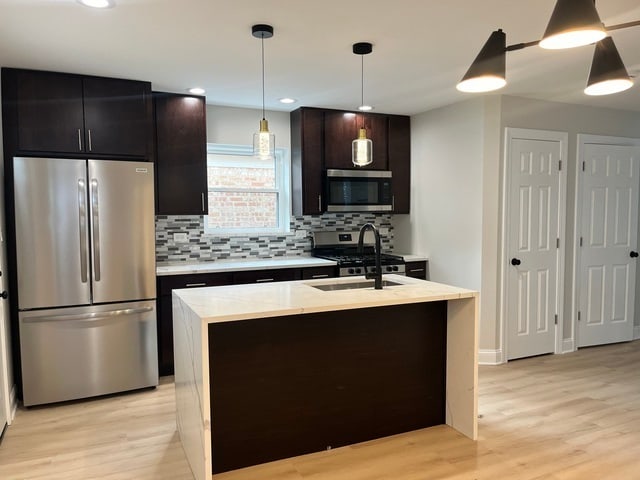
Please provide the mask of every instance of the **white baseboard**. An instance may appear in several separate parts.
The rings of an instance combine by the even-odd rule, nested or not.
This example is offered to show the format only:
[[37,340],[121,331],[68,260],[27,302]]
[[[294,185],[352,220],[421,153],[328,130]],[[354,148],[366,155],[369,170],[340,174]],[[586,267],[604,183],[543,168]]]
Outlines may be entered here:
[[633,335],[633,339],[635,340],[640,339],[640,326],[634,326]]
[[563,354],[573,352],[576,350],[575,346],[574,339],[563,339],[562,342],[562,349],[560,353]]
[[484,350],[480,349],[479,353],[478,363],[481,365],[498,365],[504,363],[503,357],[501,349],[495,350]]
[[15,417],[18,405],[18,403],[16,385],[14,384],[11,389],[10,394],[9,402],[10,408],[10,415],[8,419],[8,425],[11,425],[13,420]]

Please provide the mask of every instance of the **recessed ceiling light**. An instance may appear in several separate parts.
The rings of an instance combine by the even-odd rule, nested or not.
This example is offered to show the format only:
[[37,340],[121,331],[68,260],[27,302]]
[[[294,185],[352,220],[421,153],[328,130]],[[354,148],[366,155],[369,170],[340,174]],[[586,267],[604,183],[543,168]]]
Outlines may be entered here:
[[77,0],[78,2],[79,3],[83,5],[88,7],[99,8],[111,8],[115,6],[115,0]]
[[206,92],[205,89],[204,89],[200,87],[194,87],[187,90],[191,93],[197,95],[201,95],[205,93]]
[[280,98],[279,101],[284,104],[291,104],[296,102],[298,100],[291,98]]
[[373,110],[373,107],[368,105],[362,105],[358,107],[358,110],[363,111],[369,111]]

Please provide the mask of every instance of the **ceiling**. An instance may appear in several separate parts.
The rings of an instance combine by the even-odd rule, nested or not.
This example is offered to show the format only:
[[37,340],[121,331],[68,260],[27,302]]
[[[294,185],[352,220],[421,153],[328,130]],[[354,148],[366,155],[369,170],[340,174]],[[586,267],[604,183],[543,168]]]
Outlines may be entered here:
[[[454,88],[492,31],[500,27],[507,33],[507,45],[540,39],[556,0],[349,0],[117,0],[115,9],[97,10],[81,6],[74,0],[0,0],[0,65],[137,79],[151,81],[155,90],[182,92],[194,85],[205,87],[208,104],[255,108],[261,106],[260,41],[251,35],[251,25],[264,22],[274,26],[275,37],[265,40],[266,84],[266,108],[287,111],[303,105],[354,110],[360,103],[360,57],[351,53],[352,43],[363,41],[373,42],[373,53],[364,57],[365,102],[374,105],[376,111],[411,115],[474,97]],[[589,46],[571,50],[546,51],[536,46],[507,54],[507,86],[499,93],[556,101],[640,111],[640,79],[632,89],[616,95],[594,98],[582,94],[589,71],[593,49]],[[596,6],[606,26],[640,19],[639,0],[599,0]],[[640,74],[640,26],[611,33],[630,74]],[[286,106],[277,101],[282,97],[295,97],[298,103]]]

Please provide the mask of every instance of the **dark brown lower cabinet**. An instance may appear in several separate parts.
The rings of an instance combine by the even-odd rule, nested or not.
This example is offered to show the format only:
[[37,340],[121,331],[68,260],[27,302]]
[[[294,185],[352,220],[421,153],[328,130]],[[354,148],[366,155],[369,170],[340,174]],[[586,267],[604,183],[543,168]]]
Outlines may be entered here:
[[426,280],[428,280],[428,267],[426,261],[418,261],[414,262],[405,262],[405,270],[406,276]]
[[337,447],[445,423],[445,391],[447,302],[426,303],[315,313],[214,324],[210,324],[208,335],[209,346],[213,474],[275,460]]
[[195,274],[164,276],[157,277],[157,290],[158,294],[157,305],[157,328],[158,350],[159,376],[174,375],[173,337],[173,329],[172,300],[171,293],[173,289],[194,288],[198,287],[228,285],[232,283],[232,273],[210,273],[208,274]]

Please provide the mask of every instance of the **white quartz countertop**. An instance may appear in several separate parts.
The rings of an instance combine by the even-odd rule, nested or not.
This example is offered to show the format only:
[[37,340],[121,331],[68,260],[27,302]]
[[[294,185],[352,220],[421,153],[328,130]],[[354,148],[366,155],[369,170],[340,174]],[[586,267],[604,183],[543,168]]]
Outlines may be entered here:
[[409,254],[393,252],[393,255],[396,255],[402,257],[405,262],[427,261],[428,261],[428,257],[424,255],[414,254]]
[[284,268],[318,267],[327,266],[335,266],[337,262],[309,256],[297,256],[295,257],[288,257],[250,260],[246,259],[222,260],[210,262],[176,262],[173,264],[164,264],[156,267],[157,276],[178,275],[182,274],[205,273],[212,273],[234,271],[279,269]]
[[351,309],[445,300],[452,300],[477,296],[477,292],[447,285],[391,274],[383,278],[402,284],[395,286],[386,286],[381,290],[376,290],[372,287],[365,288],[325,291],[315,288],[314,285],[340,284],[365,281],[364,277],[353,277],[256,284],[222,286],[174,290],[172,294],[178,296],[204,323],[214,323],[328,311]]

